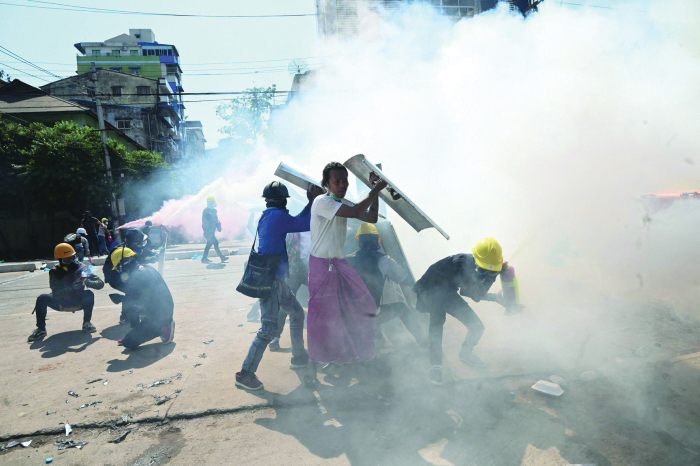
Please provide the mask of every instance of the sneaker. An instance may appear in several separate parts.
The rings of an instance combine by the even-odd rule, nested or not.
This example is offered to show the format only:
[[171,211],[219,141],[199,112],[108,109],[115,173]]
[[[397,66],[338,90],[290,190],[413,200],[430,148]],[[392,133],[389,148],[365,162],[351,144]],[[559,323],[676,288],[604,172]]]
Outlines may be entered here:
[[87,333],[92,333],[96,331],[96,327],[90,322],[84,322],[83,327],[82,325],[82,330]]
[[268,347],[270,351],[275,352],[280,351],[281,347],[280,349],[279,339],[280,338],[276,337],[269,343]]
[[119,347],[120,346],[124,346],[123,343],[123,339],[121,339],[117,341]]
[[473,367],[481,369],[481,368],[485,368],[485,363],[479,357],[474,354],[471,350],[469,351],[462,350],[460,352],[459,359],[464,363]]
[[119,319],[119,323],[120,325],[124,325],[127,324],[127,320],[124,314],[121,314]]
[[259,381],[259,380],[255,374],[251,372],[248,372],[244,374],[241,372],[235,373],[235,385],[244,388],[248,390],[259,390],[264,388],[263,383]]
[[428,378],[429,382],[435,385],[443,385],[443,370],[442,366],[438,365],[433,365],[430,370]]
[[309,360],[309,359],[308,355],[304,355],[302,356],[296,356],[291,358],[291,360],[290,369],[294,370],[306,368],[308,364]]
[[203,263],[211,263],[212,261],[210,259],[206,258],[202,258],[201,261]]
[[27,340],[28,342],[32,342],[38,340],[40,340],[46,337],[47,333],[45,329],[36,328],[33,332],[28,338]]
[[222,263],[226,262],[228,259],[229,258],[225,256],[221,256],[220,258],[221,262]]
[[161,341],[165,344],[167,344],[173,341],[175,329],[175,324],[174,319],[171,323],[163,327],[161,331]]

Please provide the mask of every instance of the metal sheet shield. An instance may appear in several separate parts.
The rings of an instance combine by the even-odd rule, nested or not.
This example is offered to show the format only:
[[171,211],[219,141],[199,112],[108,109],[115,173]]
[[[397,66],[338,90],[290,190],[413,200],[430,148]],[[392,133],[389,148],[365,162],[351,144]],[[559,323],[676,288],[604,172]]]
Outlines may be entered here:
[[371,173],[373,172],[388,183],[388,186],[380,192],[379,197],[392,209],[417,231],[432,227],[436,229],[448,240],[450,236],[431,219],[412,201],[398,188],[396,184],[389,180],[384,173],[373,164],[362,154],[358,154],[347,160],[343,165],[367,186],[371,186],[369,179]]

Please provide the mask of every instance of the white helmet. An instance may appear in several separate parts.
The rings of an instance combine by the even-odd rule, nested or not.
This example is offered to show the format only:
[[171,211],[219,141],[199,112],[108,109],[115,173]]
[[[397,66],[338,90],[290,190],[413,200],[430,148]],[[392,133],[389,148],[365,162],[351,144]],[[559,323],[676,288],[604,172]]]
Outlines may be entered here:
[[76,232],[78,234],[82,234],[87,235],[87,232],[85,228],[78,228]]

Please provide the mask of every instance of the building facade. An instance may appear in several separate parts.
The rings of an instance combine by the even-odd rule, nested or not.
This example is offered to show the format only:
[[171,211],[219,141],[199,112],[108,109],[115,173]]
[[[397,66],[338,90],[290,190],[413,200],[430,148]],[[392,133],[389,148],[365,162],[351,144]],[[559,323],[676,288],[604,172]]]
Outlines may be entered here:
[[201,121],[185,121],[185,127],[186,131],[185,135],[184,152],[184,157],[189,161],[201,159],[205,154],[205,146],[206,140],[203,131],[203,127]]
[[172,92],[176,94],[182,92],[182,71],[180,67],[179,53],[174,45],[160,44],[155,41],[155,35],[151,29],[129,29],[129,34],[123,34],[101,42],[83,42],[74,44],[81,55],[77,55],[77,74],[90,72],[93,61],[98,68],[101,68],[154,79],[163,78],[171,88]]
[[96,97],[100,97],[105,121],[117,128],[149,150],[162,153],[164,159],[170,163],[179,161],[183,154],[183,142],[185,138],[185,128],[182,116],[184,108],[177,94],[173,93],[171,88],[164,78],[154,78],[132,75],[117,71],[101,69],[94,72],[80,74],[45,85],[41,89],[53,96],[77,103],[96,112]]

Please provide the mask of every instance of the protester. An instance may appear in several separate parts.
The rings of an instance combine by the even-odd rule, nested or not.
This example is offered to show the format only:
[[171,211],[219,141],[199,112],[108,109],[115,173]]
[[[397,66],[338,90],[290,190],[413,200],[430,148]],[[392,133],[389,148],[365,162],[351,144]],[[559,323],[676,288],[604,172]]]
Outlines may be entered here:
[[370,223],[364,223],[358,228],[356,236],[359,246],[359,250],[347,256],[348,262],[358,274],[365,284],[373,297],[377,307],[377,317],[376,326],[378,338],[382,336],[381,325],[398,316],[421,346],[426,345],[426,337],[421,326],[415,317],[415,310],[410,309],[405,301],[390,303],[383,303],[383,297],[386,280],[389,280],[397,284],[408,283],[411,276],[393,259],[389,256],[380,252],[381,236],[376,227]]
[[107,237],[109,233],[107,225],[108,221],[108,218],[103,218],[101,222],[98,227],[97,237],[98,243],[98,255],[109,255],[109,250],[107,244]]
[[75,251],[71,245],[64,243],[60,243],[55,247],[54,257],[59,260],[58,264],[49,271],[49,285],[51,289],[51,294],[42,294],[37,298],[34,310],[36,314],[36,329],[28,338],[29,342],[42,339],[47,336],[46,323],[47,308],[65,312],[73,312],[82,309],[84,313],[82,331],[90,333],[97,331],[91,321],[94,302],[94,296],[93,292],[84,288],[102,289],[104,285],[103,281],[91,272],[89,268],[78,261]]
[[77,260],[82,263],[87,252],[89,255],[89,247],[87,239],[81,231],[84,232],[86,231],[82,228],[78,228],[77,233],[71,233],[67,234],[64,238],[64,243],[70,244],[74,249],[75,253],[76,251]]
[[212,262],[208,259],[209,249],[213,246],[222,263],[225,262],[228,258],[222,254],[219,248],[219,244],[216,238],[216,231],[221,231],[221,224],[218,218],[216,207],[215,196],[210,196],[206,198],[207,206],[203,211],[202,216],[202,227],[204,234],[204,236],[207,241],[201,261],[203,263],[208,263]]
[[322,184],[328,191],[326,195],[319,196],[314,200],[311,212],[311,233],[312,243],[309,264],[309,313],[307,327],[307,334],[310,359],[315,362],[329,364],[342,364],[370,360],[374,355],[374,321],[376,305],[366,285],[345,259],[344,246],[346,236],[347,218],[357,218],[365,222],[376,223],[378,216],[378,193],[388,184],[375,176],[372,182],[373,186],[366,198],[351,207],[342,203],[348,187],[348,171],[341,163],[331,162],[324,167]]
[[[286,238],[286,249],[288,254],[289,268],[289,276],[286,280],[287,285],[295,296],[302,285],[308,286],[308,260],[310,252],[310,232],[289,233]],[[269,345],[270,351],[280,351],[280,346],[279,341],[285,325],[288,316],[284,309],[280,309],[278,323],[277,333]]]
[[486,238],[474,247],[471,254],[460,254],[447,257],[430,266],[421,279],[415,284],[414,289],[418,298],[417,307],[420,312],[430,312],[430,324],[429,331],[431,368],[429,374],[429,381],[434,384],[442,384],[442,345],[443,329],[446,319],[446,314],[450,314],[467,327],[468,331],[459,354],[459,360],[476,368],[485,368],[484,362],[472,352],[484,332],[484,325],[477,315],[461,296],[466,296],[477,302],[484,300],[497,301],[506,306],[514,304],[487,292],[497,277],[509,273],[509,265],[503,261],[501,245],[494,238]]
[[263,384],[257,377],[255,373],[269,343],[277,335],[278,319],[281,308],[290,316],[290,332],[292,344],[292,356],[290,369],[304,368],[308,363],[309,358],[304,346],[303,328],[304,324],[304,312],[285,280],[289,277],[289,264],[285,240],[288,233],[309,231],[312,199],[321,194],[320,188],[314,187],[307,192],[308,204],[296,217],[291,216],[286,208],[287,200],[290,196],[286,187],[283,183],[275,181],[266,186],[263,191],[267,208],[262,214],[258,223],[258,253],[264,255],[277,255],[281,256],[272,286],[271,296],[260,299],[261,317],[261,327],[254,339],[240,371],[235,376],[236,385],[249,390],[256,390],[264,388]]
[[146,342],[160,336],[163,343],[171,343],[174,337],[175,323],[173,319],[174,309],[174,303],[169,288],[158,271],[148,265],[141,265],[136,258],[138,254],[124,246],[115,249],[111,255],[114,270],[120,275],[125,295],[109,295],[116,304],[121,301],[123,308],[127,310],[127,317],[132,329],[117,343],[129,349],[133,349]]
[[99,250],[98,243],[97,235],[97,231],[98,227],[101,223],[97,218],[93,217],[90,211],[86,211],[81,221],[81,227],[85,229],[87,237],[92,254],[87,253],[86,254],[87,257],[92,257],[93,254],[97,254]]

